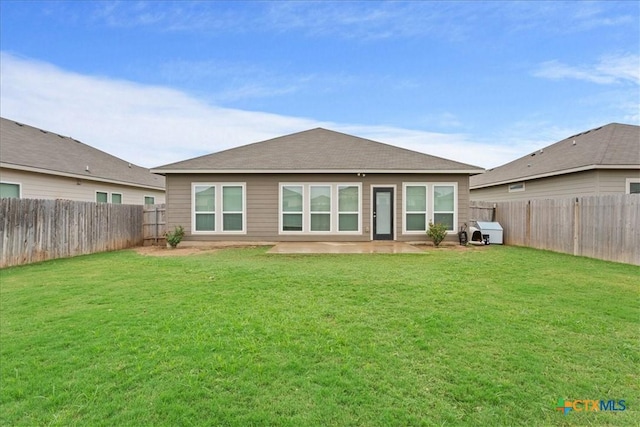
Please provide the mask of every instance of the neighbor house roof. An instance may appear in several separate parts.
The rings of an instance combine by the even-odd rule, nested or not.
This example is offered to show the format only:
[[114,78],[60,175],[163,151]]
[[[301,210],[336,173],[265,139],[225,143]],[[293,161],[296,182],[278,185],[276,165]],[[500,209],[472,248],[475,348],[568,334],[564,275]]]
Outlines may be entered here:
[[0,117],[0,166],[6,168],[105,182],[155,189],[164,190],[165,186],[165,178],[151,173],[149,169],[137,166],[71,138],[6,119]]
[[165,174],[176,173],[335,173],[343,172],[386,173],[396,172],[435,173],[480,173],[484,170],[478,167],[397,147],[382,143],[321,128],[316,128],[203,156],[154,168],[152,172]]
[[640,126],[612,123],[607,125],[586,131],[572,136],[506,164],[470,178],[470,188],[474,189],[582,171],[596,169],[640,169]]

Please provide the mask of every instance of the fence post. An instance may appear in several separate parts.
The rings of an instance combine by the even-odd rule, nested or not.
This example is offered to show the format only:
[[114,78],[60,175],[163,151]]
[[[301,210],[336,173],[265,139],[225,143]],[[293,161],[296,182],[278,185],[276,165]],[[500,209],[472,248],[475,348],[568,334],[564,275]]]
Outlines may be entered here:
[[159,223],[158,211],[158,207],[156,206],[154,206],[155,212],[155,223],[154,242],[154,246],[158,246],[158,240],[159,226],[158,221]]
[[525,222],[525,246],[531,247],[531,202],[532,201],[528,200],[526,205]]
[[579,198],[576,197],[574,203],[574,215],[573,222],[574,220],[573,235],[573,255],[579,255],[580,249],[580,209]]

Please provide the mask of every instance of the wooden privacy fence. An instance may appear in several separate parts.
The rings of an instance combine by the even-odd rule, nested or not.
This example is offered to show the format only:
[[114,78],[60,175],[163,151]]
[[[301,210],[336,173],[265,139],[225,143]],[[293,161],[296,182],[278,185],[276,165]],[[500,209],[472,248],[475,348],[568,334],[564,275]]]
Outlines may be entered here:
[[145,205],[143,212],[143,227],[144,245],[166,245],[165,233],[166,231],[166,204],[157,204],[155,205]]
[[503,239],[505,244],[525,246],[619,262],[640,265],[640,194],[619,194],[615,195],[587,196],[574,198],[531,200],[527,201],[482,202],[472,201],[471,206],[472,220],[491,220],[485,216],[480,217],[486,210],[495,208],[495,220],[501,224],[504,230]]
[[0,199],[0,236],[2,240],[0,259],[0,268],[46,260],[120,249],[141,245],[143,241],[142,226],[142,205],[120,205],[62,200],[13,199]]

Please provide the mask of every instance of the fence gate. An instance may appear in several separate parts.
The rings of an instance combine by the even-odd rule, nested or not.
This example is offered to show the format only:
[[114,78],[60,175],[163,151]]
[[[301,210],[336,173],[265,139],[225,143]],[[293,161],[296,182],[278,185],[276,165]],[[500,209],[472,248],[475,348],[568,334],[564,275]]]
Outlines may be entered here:
[[145,246],[156,245],[166,245],[165,235],[166,229],[166,204],[156,204],[154,205],[145,205],[143,211],[143,228],[144,244]]

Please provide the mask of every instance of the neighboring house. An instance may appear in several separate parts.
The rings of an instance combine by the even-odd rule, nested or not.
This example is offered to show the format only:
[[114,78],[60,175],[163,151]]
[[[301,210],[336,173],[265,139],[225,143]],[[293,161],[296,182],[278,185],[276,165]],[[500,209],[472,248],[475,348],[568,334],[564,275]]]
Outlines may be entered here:
[[156,204],[165,202],[165,178],[151,173],[148,169],[137,166],[73,139],[6,119],[0,117],[0,198],[9,197],[43,199],[64,199],[80,201],[132,204]]
[[527,200],[539,198],[553,198],[609,194],[640,193],[640,126],[612,123],[570,137],[499,167],[490,170],[483,174],[471,177],[471,200],[486,201]]
[[444,223],[452,233],[468,220],[469,194],[469,175],[484,172],[481,168],[345,134],[318,128],[155,168],[151,172],[167,175],[167,219],[169,229],[181,224],[186,230],[185,240],[198,241],[228,240],[239,241],[357,241],[381,240],[424,241],[429,221]]

